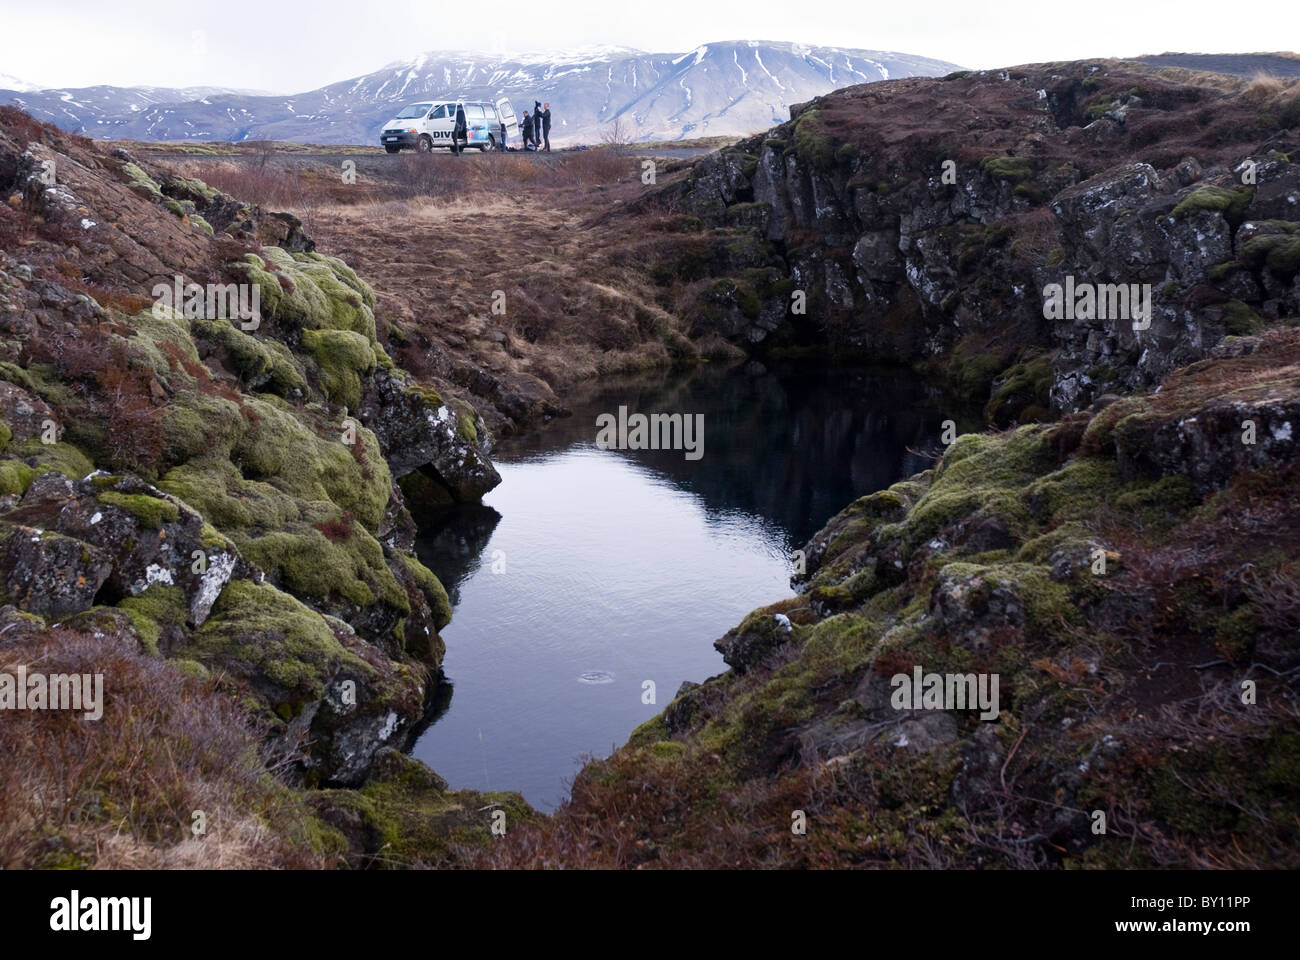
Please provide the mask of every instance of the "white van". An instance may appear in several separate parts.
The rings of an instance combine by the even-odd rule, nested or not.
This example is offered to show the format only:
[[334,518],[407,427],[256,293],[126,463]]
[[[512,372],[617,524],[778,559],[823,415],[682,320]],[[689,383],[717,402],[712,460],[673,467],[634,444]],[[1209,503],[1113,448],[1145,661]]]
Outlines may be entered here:
[[518,121],[509,100],[503,98],[495,103],[467,100],[418,102],[410,104],[383,126],[380,141],[388,153],[394,154],[405,148],[428,153],[435,147],[451,148],[457,108],[463,108],[466,116],[468,146],[477,147],[480,151],[501,150],[518,137]]

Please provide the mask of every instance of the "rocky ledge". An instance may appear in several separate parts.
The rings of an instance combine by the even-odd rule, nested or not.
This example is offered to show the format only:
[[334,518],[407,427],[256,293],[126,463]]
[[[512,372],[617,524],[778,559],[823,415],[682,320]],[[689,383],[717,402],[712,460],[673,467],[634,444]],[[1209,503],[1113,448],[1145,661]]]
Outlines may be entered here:
[[[418,480],[422,494],[446,502],[475,500],[499,482],[474,407],[398,369],[376,337],[375,292],[342,261],[316,253],[295,218],[241,203],[195,180],[153,174],[129,156],[24,120],[14,110],[0,123],[0,180],[5,190],[0,236],[0,581],[11,643],[38,624],[54,630],[123,638],[239,699],[305,782],[356,785],[365,781],[377,750],[402,743],[424,715],[438,683],[450,606],[441,583],[413,555],[415,530],[399,481]],[[214,312],[213,291],[227,300]]]

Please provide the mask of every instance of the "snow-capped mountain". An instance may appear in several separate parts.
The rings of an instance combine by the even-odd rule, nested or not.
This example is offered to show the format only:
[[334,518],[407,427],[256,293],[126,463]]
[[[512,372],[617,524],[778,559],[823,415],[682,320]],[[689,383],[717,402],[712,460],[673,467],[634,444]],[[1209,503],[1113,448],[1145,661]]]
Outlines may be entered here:
[[32,92],[41,89],[39,85],[26,82],[18,78],[6,73],[0,72],[0,91]]
[[704,45],[685,53],[648,53],[624,47],[541,54],[491,54],[479,56],[434,52],[388,65],[372,73],[299,94],[278,97],[217,90],[100,87],[29,92],[0,89],[0,102],[14,102],[39,118],[92,137],[152,140],[285,140],[330,144],[375,142],[382,124],[408,102],[455,97],[490,100],[508,96],[519,113],[537,100],[551,103],[553,143],[597,142],[616,119],[634,141],[753,133],[789,119],[789,106],[844,86],[898,77],[942,75],[957,69],[955,64],[899,53],[752,41],[731,41]]

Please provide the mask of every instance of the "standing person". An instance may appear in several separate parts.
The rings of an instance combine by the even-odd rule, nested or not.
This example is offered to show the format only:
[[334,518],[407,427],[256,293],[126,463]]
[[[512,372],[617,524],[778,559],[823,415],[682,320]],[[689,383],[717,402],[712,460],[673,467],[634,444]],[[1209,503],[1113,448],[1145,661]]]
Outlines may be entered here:
[[535,101],[533,116],[533,141],[536,148],[540,149],[542,143],[541,134],[541,111],[542,105],[540,101]]
[[532,121],[529,112],[525,109],[522,116],[522,121],[520,127],[523,140],[523,150],[527,151],[532,140]]
[[544,106],[542,116],[542,134],[545,144],[545,152],[550,152],[549,137],[549,133],[551,125],[551,113],[548,102]]
[[468,146],[467,127],[467,121],[463,105],[458,103],[456,111],[452,139],[452,151],[458,156]]

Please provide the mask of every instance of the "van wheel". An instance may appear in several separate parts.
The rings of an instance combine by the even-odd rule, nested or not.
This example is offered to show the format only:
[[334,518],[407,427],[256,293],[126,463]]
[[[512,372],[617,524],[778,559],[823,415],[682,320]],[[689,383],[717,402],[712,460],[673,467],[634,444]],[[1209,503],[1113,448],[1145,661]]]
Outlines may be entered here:
[[426,135],[421,135],[417,142],[417,151],[423,153],[430,153],[432,150],[432,140]]
[[484,148],[484,152],[491,151],[496,152],[499,148],[497,142],[494,136],[490,135],[486,148]]
[[385,145],[385,149],[388,154],[396,154],[401,150],[400,146],[390,145]]

